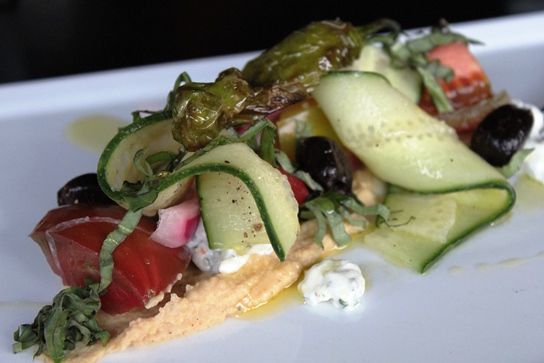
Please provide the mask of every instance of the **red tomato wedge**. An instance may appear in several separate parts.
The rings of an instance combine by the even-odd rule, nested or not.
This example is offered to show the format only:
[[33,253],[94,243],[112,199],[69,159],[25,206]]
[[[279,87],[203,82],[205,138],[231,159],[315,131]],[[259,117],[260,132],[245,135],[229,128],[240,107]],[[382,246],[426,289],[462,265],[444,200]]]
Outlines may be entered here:
[[[64,284],[70,286],[84,286],[86,277],[95,281],[100,281],[99,254],[103,241],[110,232],[115,229],[125,213],[124,209],[116,205],[100,205],[94,206],[70,205],[56,208],[48,212],[29,236],[38,243],[44,253],[49,264],[54,272],[61,277]],[[137,227],[113,252],[114,267],[112,283],[108,286],[107,291],[101,298],[103,311],[112,314],[118,314],[137,308],[143,308],[150,299],[164,291],[186,270],[191,258],[189,249],[185,247],[168,248],[149,239],[156,227],[156,222],[151,218],[143,216]]]
[[307,187],[303,181],[299,178],[291,174],[286,172],[281,166],[278,170],[287,177],[288,181],[289,182],[295,198],[299,205],[303,204],[309,195],[309,191]]
[[[438,60],[444,65],[450,68],[454,71],[454,77],[450,82],[446,82],[440,79],[438,81],[455,110],[474,105],[485,99],[492,97],[492,93],[489,80],[479,62],[470,51],[467,45],[461,42],[455,42],[445,45],[437,46],[426,55],[429,60]],[[424,89],[419,105],[426,111],[431,114],[437,114],[438,112],[428,92]],[[468,130],[457,130],[460,131],[470,131]],[[470,128],[470,124],[465,123]]]

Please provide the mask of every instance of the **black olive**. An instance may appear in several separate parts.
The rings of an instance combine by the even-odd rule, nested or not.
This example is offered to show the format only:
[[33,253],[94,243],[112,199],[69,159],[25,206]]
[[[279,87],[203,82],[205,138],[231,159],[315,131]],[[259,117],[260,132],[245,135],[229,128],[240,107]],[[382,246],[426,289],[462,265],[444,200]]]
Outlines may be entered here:
[[113,204],[114,202],[103,192],[98,183],[97,176],[95,173],[87,173],[74,178],[67,182],[57,193],[57,202],[59,206],[65,205],[82,204]]
[[531,131],[533,123],[533,117],[530,110],[508,104],[499,107],[486,116],[478,126],[473,134],[470,147],[475,152],[492,165],[497,167],[507,165],[514,153],[521,148]]
[[334,190],[346,194],[352,194],[352,173],[349,161],[340,146],[333,140],[327,137],[319,136],[305,138],[297,145],[296,158],[300,168],[309,173],[312,178],[327,190]]

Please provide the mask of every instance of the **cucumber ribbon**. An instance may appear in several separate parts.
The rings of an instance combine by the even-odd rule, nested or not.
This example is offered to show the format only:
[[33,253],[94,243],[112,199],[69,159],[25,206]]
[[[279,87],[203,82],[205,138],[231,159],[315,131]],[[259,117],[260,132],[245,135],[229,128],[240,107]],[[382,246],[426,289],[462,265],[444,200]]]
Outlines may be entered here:
[[[102,154],[98,164],[97,175],[99,183],[106,194],[117,203],[131,210],[134,199],[138,200],[130,188],[126,188],[127,184],[140,185],[142,180],[152,179],[149,187],[156,197],[141,208],[144,215],[155,215],[157,210],[176,204],[186,194],[187,188],[192,182],[192,177],[205,173],[226,173],[238,178],[246,185],[255,202],[270,242],[279,259],[283,260],[296,239],[299,229],[297,214],[298,206],[286,178],[258,155],[254,151],[248,144],[259,135],[262,139],[271,137],[270,133],[275,133],[275,127],[266,119],[257,122],[242,134],[226,132],[198,151],[185,154],[170,168],[160,167],[161,171],[150,171],[148,166],[138,166],[143,160],[147,162],[159,153],[179,154],[180,144],[172,138],[171,127],[173,121],[169,118],[152,117],[138,120],[120,131],[110,142]],[[138,163],[131,161],[133,155],[137,156]],[[270,154],[270,150],[261,150],[261,153]]]
[[423,273],[440,257],[471,233],[495,221],[509,212],[515,203],[515,191],[505,178],[495,169],[474,153],[460,141],[452,128],[430,116],[392,87],[385,78],[375,73],[355,72],[335,72],[324,76],[313,94],[345,146],[358,156],[373,173],[390,184],[384,204],[390,209],[391,215],[387,220],[378,220],[375,230],[365,237],[365,245],[382,252],[389,261]]

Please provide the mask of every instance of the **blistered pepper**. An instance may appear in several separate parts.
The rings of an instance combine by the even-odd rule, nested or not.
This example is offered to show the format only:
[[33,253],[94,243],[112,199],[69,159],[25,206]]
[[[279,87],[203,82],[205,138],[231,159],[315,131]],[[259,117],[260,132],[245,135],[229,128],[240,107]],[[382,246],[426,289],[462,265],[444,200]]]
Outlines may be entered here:
[[312,22],[304,28],[292,33],[281,42],[264,52],[258,57],[247,63],[243,70],[244,77],[252,86],[259,87],[268,86],[279,83],[300,83],[310,90],[318,83],[319,79],[324,73],[347,66],[353,62],[359,55],[362,48],[362,39],[357,29],[349,23],[337,21],[328,21]]

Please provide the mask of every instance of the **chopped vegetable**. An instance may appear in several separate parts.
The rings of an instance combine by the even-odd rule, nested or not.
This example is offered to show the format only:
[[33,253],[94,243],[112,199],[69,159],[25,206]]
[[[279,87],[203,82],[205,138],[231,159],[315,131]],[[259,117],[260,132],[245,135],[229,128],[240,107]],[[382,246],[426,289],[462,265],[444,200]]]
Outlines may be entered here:
[[275,85],[254,90],[243,77],[242,73],[233,67],[222,72],[213,83],[203,83],[189,82],[178,87],[175,91],[176,96],[173,106],[172,114],[173,120],[173,139],[181,143],[187,151],[197,151],[206,145],[218,136],[220,132],[228,127],[236,126],[246,123],[252,124],[266,115],[308,97],[305,89],[300,86],[294,85],[289,86]]
[[[475,230],[494,221],[511,210],[515,201],[515,193],[512,187],[500,173],[474,153],[458,139],[453,129],[435,119],[410,102],[405,96],[391,86],[385,78],[375,73],[353,72],[333,72],[324,76],[313,94],[325,112],[343,143],[369,167],[376,176],[400,188],[390,187],[385,204],[391,211],[390,218],[384,218],[378,229],[365,237],[367,244],[383,252],[391,260],[420,272],[424,271],[440,256],[464,237]],[[429,199],[435,211],[444,210],[453,211],[450,218],[421,218],[421,204],[423,199]],[[446,200],[449,204],[445,207],[432,204],[436,201]],[[436,229],[442,230],[441,234],[434,233]],[[440,226],[443,220],[448,222]]]
[[320,77],[327,72],[347,66],[358,56],[362,45],[362,39],[355,27],[348,23],[337,21],[322,21],[320,22],[313,22],[304,28],[292,33],[281,42],[246,64],[243,70],[243,74],[252,85],[258,87],[270,86],[279,83],[300,83],[308,89],[312,89],[319,81]]
[[310,193],[306,185],[303,180],[287,172],[282,168],[280,166],[279,170],[282,174],[286,175],[288,181],[290,185],[294,195],[299,205],[303,204],[308,197]]
[[194,197],[184,201],[177,205],[164,209],[158,211],[159,218],[156,230],[151,234],[151,239],[167,247],[174,248],[183,246],[193,237],[200,220],[200,209],[196,193]]
[[[454,42],[445,45],[441,45],[434,48],[427,53],[427,58],[431,61],[439,61],[442,65],[450,68],[453,72],[453,76],[448,79],[439,79],[438,81],[452,107],[449,111],[476,104],[483,100],[490,98],[492,94],[489,81],[480,64],[470,51],[466,43],[462,42]],[[425,89],[420,102],[420,107],[432,114],[446,111],[437,108],[431,98],[430,92]]]
[[254,244],[263,243],[270,243],[279,259],[283,261],[291,247],[295,242],[300,227],[297,216],[298,206],[286,177],[278,170],[260,158],[245,143],[234,143],[214,148],[194,161],[195,166],[190,164],[185,167],[187,172],[198,171],[197,190],[200,201],[202,217],[211,248],[230,249],[245,251]]
[[[451,31],[446,21],[442,20],[438,25],[433,27],[428,34],[410,39],[403,43],[398,40],[399,32],[395,32],[385,36],[379,35],[375,38],[368,41],[378,40],[383,45],[384,49],[391,59],[393,67],[415,69],[421,76],[424,86],[424,93],[419,104],[431,104],[441,113],[455,110],[450,101],[450,96],[457,96],[453,93],[449,94],[442,88],[442,84],[450,82],[457,77],[456,70],[463,72],[466,65],[479,66],[477,62],[468,52],[465,43],[479,43],[462,35]],[[466,50],[463,56],[451,52],[451,59],[456,61],[442,63],[440,59],[433,58],[432,52],[429,58],[429,53],[436,49],[449,49],[449,47]]]
[[105,239],[117,226],[126,214],[124,209],[116,205],[104,206],[90,206],[74,205],[53,209],[43,218],[30,235],[40,246],[53,270],[62,278],[64,284],[68,286],[85,286],[85,280],[90,279],[95,282],[101,282],[102,291],[107,288],[107,293],[101,296],[103,310],[109,313],[117,314],[136,308],[142,308],[154,295],[162,292],[177,279],[178,275],[184,271],[190,259],[189,250],[183,247],[169,248],[162,246],[150,239],[151,234],[155,231],[156,223],[153,219],[142,217],[136,227],[114,251],[112,255],[115,266],[112,272],[113,281],[108,286],[105,279],[100,279],[99,255]]
[[278,114],[275,123],[277,127],[278,139],[279,148],[286,154],[289,159],[295,160],[296,156],[296,145],[302,137],[317,136],[325,136],[339,143],[340,141],[329,121],[315,102],[314,98],[308,98],[303,101],[288,107]]

